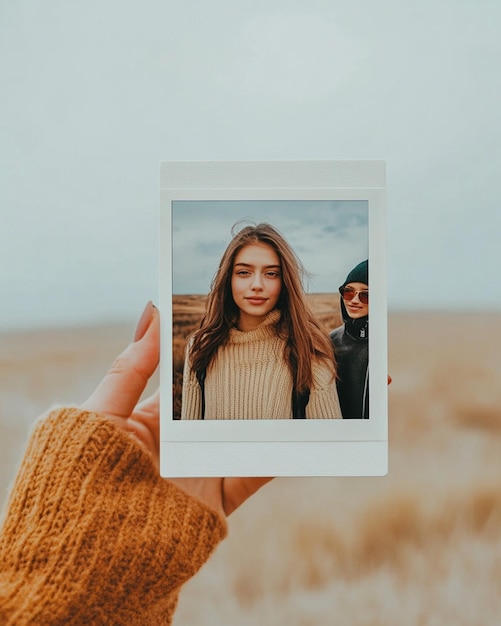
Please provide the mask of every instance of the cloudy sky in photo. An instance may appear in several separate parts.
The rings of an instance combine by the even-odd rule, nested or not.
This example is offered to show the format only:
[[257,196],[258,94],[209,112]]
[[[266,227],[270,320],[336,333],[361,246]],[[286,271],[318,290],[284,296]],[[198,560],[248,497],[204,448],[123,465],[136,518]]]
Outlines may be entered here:
[[159,164],[163,161],[194,160],[379,159],[387,163],[387,223],[388,297],[390,310],[501,311],[499,175],[501,171],[501,71],[501,3],[497,0],[422,0],[419,4],[390,0],[348,2],[339,0],[257,0],[245,3],[226,0],[173,2],[169,0],[65,2],[26,0],[2,3],[0,10],[0,291],[0,330],[120,321],[134,323],[148,298],[158,301]]
[[231,239],[233,226],[236,232],[244,226],[266,222],[275,227],[289,243],[307,272],[305,287],[309,292],[335,292],[350,270],[361,261],[368,257],[368,203],[364,201],[226,201],[222,202],[204,201],[173,202],[172,215],[173,268],[173,294],[206,294],[224,252]]

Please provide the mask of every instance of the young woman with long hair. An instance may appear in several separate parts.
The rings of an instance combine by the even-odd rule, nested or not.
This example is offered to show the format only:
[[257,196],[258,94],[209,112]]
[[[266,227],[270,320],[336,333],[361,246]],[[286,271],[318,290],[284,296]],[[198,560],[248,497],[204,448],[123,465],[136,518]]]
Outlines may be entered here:
[[335,380],[335,364],[331,341],[309,309],[302,284],[303,266],[284,237],[271,225],[264,223],[255,226],[246,226],[236,233],[224,253],[212,282],[205,313],[200,325],[188,342],[183,378],[182,419],[284,419],[296,417],[317,418],[341,418]]

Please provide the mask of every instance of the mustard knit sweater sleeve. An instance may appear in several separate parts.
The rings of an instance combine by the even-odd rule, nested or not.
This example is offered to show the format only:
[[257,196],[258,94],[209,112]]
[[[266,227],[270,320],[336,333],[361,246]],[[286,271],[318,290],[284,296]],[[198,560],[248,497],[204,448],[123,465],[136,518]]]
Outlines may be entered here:
[[198,570],[227,531],[226,522],[212,510],[159,476],[149,454],[130,436],[102,416],[70,408],[55,410],[38,423],[32,435],[3,517],[0,539],[0,623],[4,626],[55,626],[105,625],[138,626],[170,625],[180,586]]

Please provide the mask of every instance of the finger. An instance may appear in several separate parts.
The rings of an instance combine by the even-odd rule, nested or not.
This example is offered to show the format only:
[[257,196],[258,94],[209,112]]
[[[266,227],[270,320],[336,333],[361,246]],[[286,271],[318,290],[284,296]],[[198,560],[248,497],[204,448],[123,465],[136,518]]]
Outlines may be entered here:
[[268,477],[258,477],[256,478],[249,477],[245,478],[225,478],[223,481],[223,508],[226,515],[229,515],[266,483],[270,482],[274,478]]
[[158,310],[149,302],[140,321],[145,327],[144,316],[150,314],[150,321],[140,339],[129,345],[123,353],[119,355],[105,377],[91,396],[82,406],[83,409],[98,412],[106,415],[125,418],[130,416],[139,400],[149,379],[157,367],[159,360],[160,326]]
[[126,422],[125,428],[130,431],[133,431],[146,446],[153,456],[156,461],[158,461],[160,444],[159,421],[159,390],[156,393],[136,406],[131,416]]
[[154,394],[149,397],[141,402],[137,405],[136,410],[150,414],[155,414],[159,415],[160,405],[160,389],[157,389]]

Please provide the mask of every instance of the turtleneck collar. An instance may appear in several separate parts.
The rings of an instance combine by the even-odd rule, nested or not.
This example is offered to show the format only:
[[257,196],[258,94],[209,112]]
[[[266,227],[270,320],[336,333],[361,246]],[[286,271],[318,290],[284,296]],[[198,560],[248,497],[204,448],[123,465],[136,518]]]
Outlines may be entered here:
[[364,340],[368,340],[369,324],[368,320],[368,316],[357,319],[351,319],[345,323],[345,329],[348,334],[355,339]]
[[235,327],[230,329],[230,342],[237,343],[245,343],[262,340],[276,334],[276,326],[281,317],[281,313],[278,309],[274,309],[268,313],[265,318],[255,329],[248,331],[242,331]]

